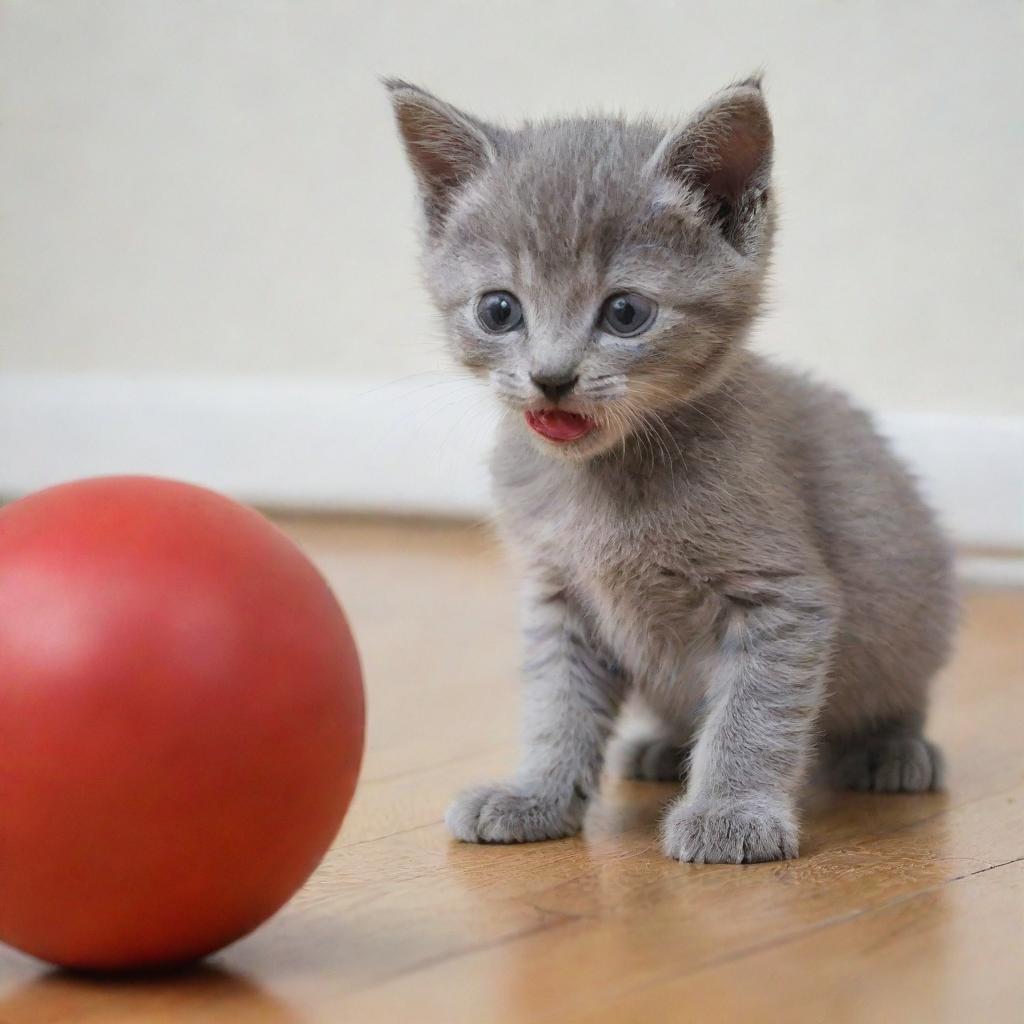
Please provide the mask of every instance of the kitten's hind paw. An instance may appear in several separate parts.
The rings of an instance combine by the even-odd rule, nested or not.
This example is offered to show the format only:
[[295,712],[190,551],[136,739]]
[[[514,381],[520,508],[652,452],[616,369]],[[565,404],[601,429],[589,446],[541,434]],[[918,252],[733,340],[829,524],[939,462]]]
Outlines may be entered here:
[[562,794],[515,784],[491,784],[471,789],[457,796],[444,815],[446,824],[455,839],[469,843],[508,843],[531,842],[561,838],[579,833],[587,803],[580,793]]
[[750,863],[795,858],[798,853],[798,830],[791,810],[784,806],[769,808],[761,804],[703,803],[690,802],[684,797],[673,804],[662,825],[662,847],[667,856],[677,860],[695,863]]
[[944,778],[944,762],[941,752],[935,745],[916,733],[893,733],[849,740],[833,753],[829,770],[830,778],[835,786],[854,790],[896,793],[914,793],[941,789]]
[[616,754],[616,760],[620,774],[623,778],[642,781],[669,781],[678,783],[684,780],[687,774],[690,749],[666,739],[635,737],[620,741]]

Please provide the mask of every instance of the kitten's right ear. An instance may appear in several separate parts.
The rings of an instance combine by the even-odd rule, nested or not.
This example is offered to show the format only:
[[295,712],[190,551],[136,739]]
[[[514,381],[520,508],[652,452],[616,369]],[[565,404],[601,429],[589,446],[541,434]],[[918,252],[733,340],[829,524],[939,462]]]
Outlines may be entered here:
[[386,79],[384,83],[391,95],[392,104],[408,158],[417,178],[431,228],[437,227],[444,219],[458,190],[493,161],[495,154],[493,130],[422,89],[397,79]]

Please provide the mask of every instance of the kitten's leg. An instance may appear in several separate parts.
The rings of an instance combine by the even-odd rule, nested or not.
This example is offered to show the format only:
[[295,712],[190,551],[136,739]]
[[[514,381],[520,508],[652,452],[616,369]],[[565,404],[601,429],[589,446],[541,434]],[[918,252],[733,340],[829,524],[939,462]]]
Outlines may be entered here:
[[823,760],[830,783],[838,787],[862,791],[915,793],[942,789],[944,773],[944,761],[940,750],[922,735],[920,722],[908,723],[890,723],[855,735],[827,737],[823,745]]
[[596,650],[587,624],[563,588],[539,584],[527,598],[524,632],[526,647],[523,746],[519,770],[509,782],[482,786],[459,795],[449,808],[444,819],[453,835],[464,842],[525,842],[559,838],[579,832],[589,798],[597,789],[607,741],[624,695],[625,677]]
[[691,758],[688,792],[673,804],[662,825],[664,852],[676,859],[695,862],[734,863],[776,860],[797,856],[798,838],[795,797],[808,762],[814,722],[822,700],[834,632],[834,602],[829,585],[808,580],[790,590],[788,597],[768,600],[755,592],[738,599],[730,594],[731,607],[709,688],[707,713]]

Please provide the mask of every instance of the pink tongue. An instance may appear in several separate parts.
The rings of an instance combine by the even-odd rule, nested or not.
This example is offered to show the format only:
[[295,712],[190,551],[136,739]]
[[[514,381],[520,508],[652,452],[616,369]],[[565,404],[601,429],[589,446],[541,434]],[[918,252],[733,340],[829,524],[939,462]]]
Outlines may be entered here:
[[544,410],[537,412],[531,411],[526,413],[526,420],[531,429],[550,440],[567,441],[578,439],[591,431],[595,427],[594,421],[585,416],[561,410]]

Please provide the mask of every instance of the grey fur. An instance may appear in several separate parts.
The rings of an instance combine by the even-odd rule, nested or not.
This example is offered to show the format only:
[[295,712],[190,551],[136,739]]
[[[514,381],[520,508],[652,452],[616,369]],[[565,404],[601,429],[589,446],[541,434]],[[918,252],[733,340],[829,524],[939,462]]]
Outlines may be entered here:
[[[664,777],[678,754],[688,784],[661,824],[666,854],[694,862],[762,861],[797,855],[797,792],[817,748],[837,783],[861,789],[919,791],[940,784],[940,755],[921,735],[930,681],[947,656],[955,618],[949,549],[909,476],[863,414],[840,393],[773,366],[743,346],[761,303],[775,220],[770,190],[771,128],[759,81],[731,85],[680,126],[598,117],[527,124],[514,130],[490,126],[405,83],[389,82],[398,121],[425,205],[425,275],[460,363],[491,383],[505,411],[492,465],[503,533],[523,566],[526,675],[524,755],[514,780],[464,793],[446,815],[453,834],[465,841],[516,842],[570,835],[580,829],[587,799],[596,791],[609,735],[627,692],[642,701],[658,724],[634,749],[634,775]],[[529,375],[579,377],[560,407],[592,416],[600,428],[578,441],[556,446],[526,428],[523,412],[550,406]],[[597,313],[609,293],[634,291],[658,302],[657,319],[642,336],[625,340],[600,330]],[[515,293],[526,315],[521,328],[497,337],[481,329],[474,312],[479,295],[497,288]]]

